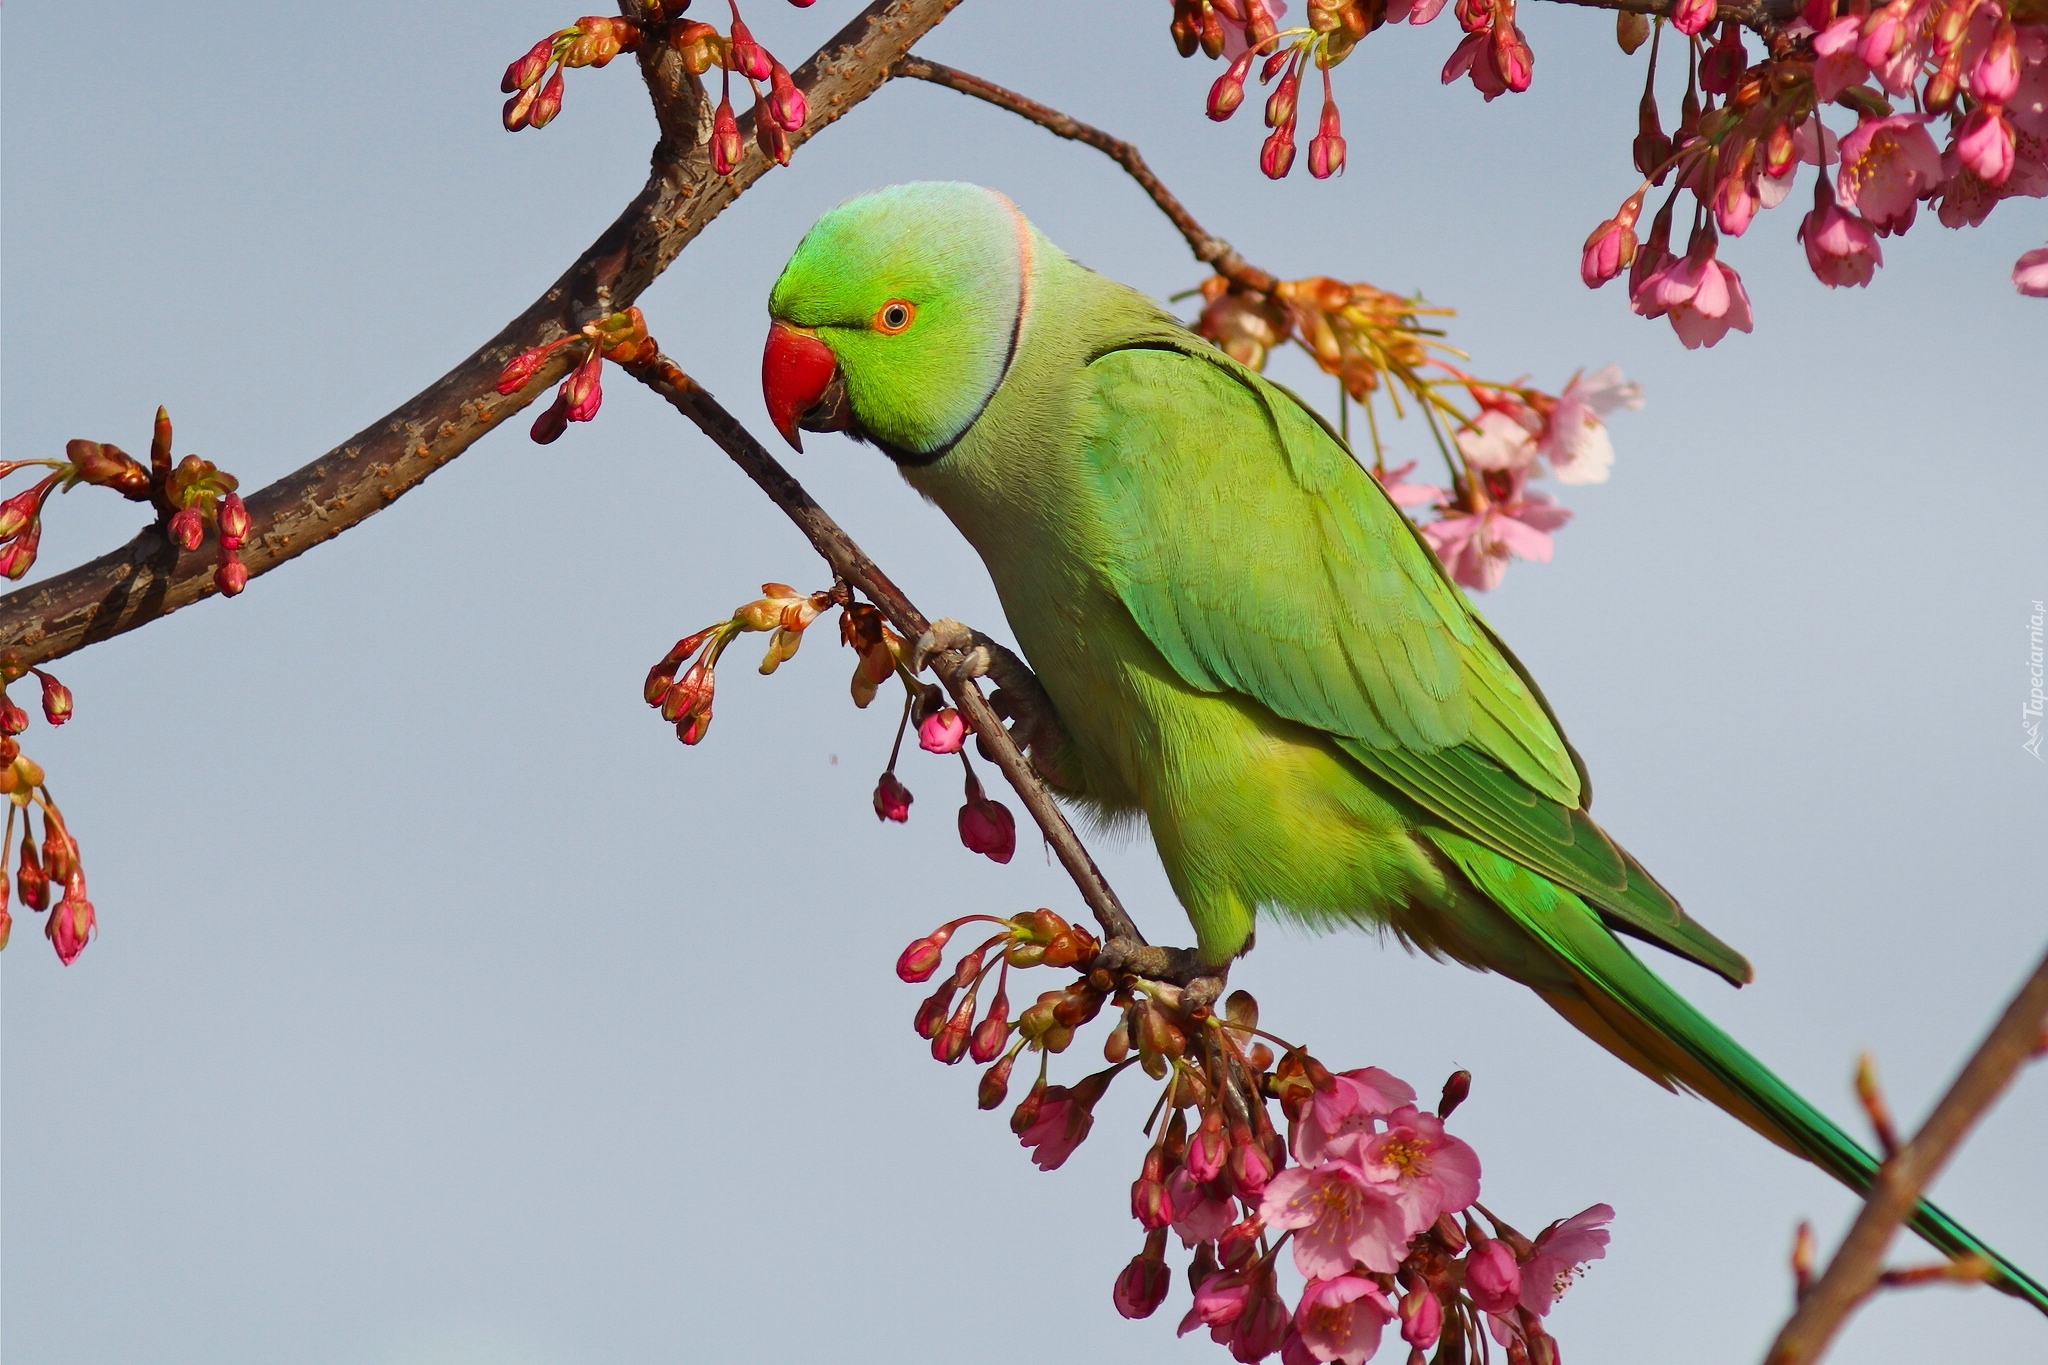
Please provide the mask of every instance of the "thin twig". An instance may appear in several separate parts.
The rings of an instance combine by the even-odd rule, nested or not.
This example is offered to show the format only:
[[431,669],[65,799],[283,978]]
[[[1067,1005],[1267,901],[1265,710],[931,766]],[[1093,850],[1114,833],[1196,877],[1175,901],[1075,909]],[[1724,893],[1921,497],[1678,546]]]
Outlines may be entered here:
[[1134,146],[1064,113],[973,74],[906,53],[892,68],[892,75],[925,80],[977,98],[1031,121],[1060,137],[1092,146],[1118,162],[1184,236],[1196,258],[1242,289],[1267,295],[1279,284],[1275,276],[1244,261],[1227,241],[1209,234],[1157,178]]
[[1901,1223],[1911,1215],[1926,1184],[1938,1173],[1969,1130],[1998,1097],[2035,1048],[2048,1021],[2048,956],[2044,956],[1917,1134],[1880,1167],[1864,1206],[1826,1269],[1780,1331],[1766,1357],[1766,1365],[1809,1365],[1818,1359],[1848,1314],[1879,1282],[1883,1258]]
[[[516,395],[499,396],[494,385],[511,356],[575,331],[598,315],[629,305],[717,215],[771,166],[750,138],[752,113],[741,120],[745,154],[731,176],[715,176],[699,136],[702,97],[694,83],[674,81],[665,57],[659,61],[656,109],[664,131],[647,184],[612,224],[540,298],[445,376],[335,449],[247,497],[253,527],[241,555],[253,578],[362,522],[404,494],[539,396],[566,371],[576,348],[567,348]],[[23,664],[45,663],[214,595],[215,547],[182,553],[153,525],[116,551],[0,597],[0,647],[12,647]],[[788,136],[798,146],[884,85],[894,61],[953,10],[961,0],[875,0],[792,74],[810,109],[804,127]],[[234,456],[213,452],[220,462],[234,468]],[[147,413],[137,413],[137,429],[146,429]]]
[[[835,573],[869,598],[904,638],[915,641],[930,628],[930,622],[763,445],[707,391],[663,355],[628,370],[712,438],[798,527]],[[1093,860],[988,703],[974,679],[961,671],[962,655],[956,650],[935,657],[934,671],[1025,805],[1109,938],[1146,942]],[[1139,963],[1126,964],[1148,976],[1169,976],[1179,960],[1171,950],[1154,950],[1162,954],[1162,970],[1152,972]]]
[[[1716,20],[1730,20],[1754,29],[1780,24],[1798,15],[1804,0],[1756,0],[1746,4],[1719,4],[1716,10]],[[1670,17],[1678,7],[1678,0],[1552,0],[1556,3],[1640,14],[1650,17]]]

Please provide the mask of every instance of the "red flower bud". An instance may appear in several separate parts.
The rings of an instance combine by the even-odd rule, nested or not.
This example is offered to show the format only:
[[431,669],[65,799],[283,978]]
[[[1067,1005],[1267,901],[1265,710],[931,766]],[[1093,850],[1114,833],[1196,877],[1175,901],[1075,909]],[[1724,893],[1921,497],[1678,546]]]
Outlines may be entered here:
[[977,1063],[989,1063],[1001,1053],[1008,1040],[1007,999],[1000,992],[987,1015],[974,1029],[971,1040],[970,1054]]
[[910,806],[914,798],[912,794],[892,772],[885,772],[878,782],[873,795],[873,805],[878,818],[902,823],[907,821]]
[[4,879],[0,879],[0,950],[4,950],[11,935],[12,918],[6,909],[4,903]]
[[721,176],[731,175],[738,162],[743,149],[729,95],[723,93],[715,113],[710,147],[714,171]]
[[977,780],[971,774],[967,780],[967,800],[959,810],[957,821],[959,837],[968,850],[985,855],[997,863],[1008,863],[1014,854],[1016,845],[1015,820],[1007,807],[984,796]]
[[1291,126],[1283,126],[1273,130],[1262,144],[1259,163],[1261,171],[1270,179],[1278,180],[1285,177],[1290,169],[1295,153],[1292,137],[1293,130]]
[[1241,106],[1245,93],[1245,84],[1254,53],[1248,49],[1235,60],[1213,84],[1207,100],[1207,116],[1214,121],[1225,121]]
[[768,112],[783,129],[793,132],[801,128],[807,116],[807,101],[802,91],[795,86],[789,72],[778,62],[774,62],[771,73],[771,89],[768,101]]
[[42,865],[44,873],[52,883],[65,883],[69,895],[69,883],[74,876],[80,875],[76,845],[61,824],[45,820],[45,835],[42,846]]
[[1228,1228],[1216,1238],[1216,1252],[1221,1265],[1233,1269],[1241,1269],[1257,1250],[1257,1243],[1264,1229],[1261,1218],[1254,1216]]
[[539,40],[525,55],[508,65],[501,83],[501,93],[527,90],[537,84],[550,61],[556,36],[551,34]]
[[1279,84],[1268,98],[1265,108],[1265,121],[1268,126],[1274,128],[1293,125],[1296,118],[1299,88],[1299,71],[1291,68],[1282,78]]
[[1117,1312],[1129,1319],[1141,1319],[1149,1316],[1160,1307],[1170,1288],[1171,1274],[1163,1256],[1164,1230],[1148,1235],[1146,1250],[1134,1258],[1119,1275],[1114,1286],[1113,1299]]
[[50,675],[37,670],[37,674],[42,686],[42,705],[46,720],[52,726],[62,725],[71,717],[73,710],[73,696],[69,688]]
[[773,69],[773,59],[753,38],[747,26],[735,14],[730,31],[728,56],[730,68],[755,81],[769,80]]
[[985,1072],[978,1086],[977,1095],[978,1109],[991,1110],[1001,1105],[1007,1095],[1008,1085],[1014,1062],[1014,1054],[1001,1058]]
[[934,1059],[949,1065],[956,1064],[966,1056],[976,1007],[976,994],[971,988],[934,1038],[931,1051]]
[[112,488],[133,500],[146,498],[150,490],[150,475],[143,466],[116,446],[83,440],[73,440],[67,443],[66,455],[76,467],[79,479],[88,484]]
[[566,419],[573,422],[587,422],[593,419],[601,406],[602,398],[601,384],[603,361],[601,352],[593,346],[587,358],[565,379],[561,389],[562,396],[567,400]]
[[232,597],[240,594],[246,587],[249,577],[247,566],[241,561],[237,551],[224,546],[220,549],[214,579],[217,589],[225,596]]
[[188,506],[177,512],[171,519],[168,525],[169,539],[183,551],[196,550],[202,542],[204,532],[202,515],[196,506]]
[[779,165],[788,165],[791,158],[792,149],[787,133],[772,117],[757,117],[754,126],[756,143],[765,157]]
[[568,399],[565,391],[558,391],[556,400],[537,417],[530,430],[531,439],[536,443],[547,444],[554,442],[565,432],[568,422]]
[[17,874],[19,898],[23,905],[38,912],[44,911],[49,904],[49,881],[43,869],[37,848],[28,830],[24,827]]
[[1131,1213],[1148,1231],[1165,1227],[1173,1220],[1172,1205],[1167,1193],[1165,1182],[1167,1174],[1163,1155],[1157,1147],[1146,1152],[1140,1176],[1131,1187]]
[[46,480],[0,503],[0,540],[10,539],[18,535],[35,521],[51,486],[51,480]]
[[67,885],[65,899],[53,912],[46,923],[45,931],[61,961],[67,966],[73,962],[90,939],[96,927],[96,918],[93,905],[85,898],[83,880],[80,876]]
[[914,1018],[914,1026],[917,1033],[928,1040],[936,1038],[945,1024],[953,995],[957,987],[949,975],[932,995],[922,1002]]
[[951,933],[943,929],[909,944],[900,956],[895,968],[899,978],[908,983],[919,983],[929,979],[943,960],[943,947]]
[[232,550],[242,548],[251,526],[251,519],[244,503],[238,493],[229,493],[222,501],[216,513],[216,528],[220,543],[224,548]]
[[1047,1085],[1042,1076],[1012,1113],[1010,1124],[1013,1132],[1020,1135],[1029,1129],[1037,1122],[1045,1102]]
[[1342,136],[1338,109],[1334,102],[1326,100],[1320,118],[1318,132],[1309,145],[1309,169],[1314,178],[1325,179],[1342,172],[1346,154],[1346,143]]
[[18,735],[25,731],[29,723],[29,716],[25,709],[9,700],[0,697],[0,733],[10,736]]

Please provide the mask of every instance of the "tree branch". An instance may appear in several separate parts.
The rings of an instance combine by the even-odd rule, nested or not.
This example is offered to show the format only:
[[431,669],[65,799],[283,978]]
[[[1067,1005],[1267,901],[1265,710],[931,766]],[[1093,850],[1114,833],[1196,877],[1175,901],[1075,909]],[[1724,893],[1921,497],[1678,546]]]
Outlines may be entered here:
[[[713,175],[702,140],[703,95],[694,82],[674,78],[667,55],[648,60],[662,132],[646,187],[543,296],[441,379],[323,456],[247,497],[253,527],[241,555],[253,578],[368,519],[535,399],[566,371],[567,356],[544,367],[518,395],[499,396],[494,386],[511,356],[577,330],[594,316],[625,307],[642,292],[711,221],[771,166],[748,135],[743,158],[729,178]],[[23,664],[44,663],[213,595],[214,548],[182,553],[153,525],[118,550],[0,597],[0,647],[12,647]],[[789,139],[799,146],[882,86],[895,60],[950,12],[961,0],[876,0],[792,73],[807,98],[809,118]]]
[[[801,530],[835,574],[867,596],[905,639],[916,641],[932,624],[768,450],[712,396],[664,355],[626,369],[711,437]],[[949,650],[933,659],[934,670],[1045,836],[1109,938],[1146,942],[1093,860],[988,703],[975,680],[961,671],[962,654]],[[1151,949],[1161,962],[1126,960],[1124,965],[1142,975],[1168,977],[1186,966],[1172,950]]]
[[[1753,29],[1780,24],[1796,16],[1802,8],[1802,0],[1754,0],[1746,4],[1723,3],[1717,6],[1716,15],[1718,20],[1731,20]],[[1677,0],[1552,0],[1556,3],[1640,14],[1654,18],[1669,18],[1677,7]]]
[[1818,1359],[1850,1311],[1878,1285],[1883,1258],[1900,1224],[1911,1214],[1925,1185],[1938,1173],[1968,1131],[2000,1095],[2037,1046],[2048,1023],[2048,956],[2044,956],[1917,1134],[1882,1165],[1864,1205],[1827,1268],[1781,1330],[1766,1357],[1766,1365],[1808,1365]]
[[1018,115],[1064,138],[1090,145],[1118,162],[1180,231],[1196,258],[1242,289],[1261,294],[1270,293],[1279,283],[1275,276],[1246,262],[1227,241],[1209,234],[1159,180],[1134,146],[1081,121],[976,75],[906,53],[892,68],[891,75],[924,80],[966,94]]

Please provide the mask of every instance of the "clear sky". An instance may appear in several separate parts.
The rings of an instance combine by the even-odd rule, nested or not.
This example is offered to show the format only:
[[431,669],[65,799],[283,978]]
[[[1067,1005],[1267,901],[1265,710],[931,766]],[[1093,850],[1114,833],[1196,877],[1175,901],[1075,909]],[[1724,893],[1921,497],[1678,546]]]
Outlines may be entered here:
[[[652,398],[615,379],[599,420],[542,449],[514,422],[363,527],[250,586],[61,662],[77,718],[27,734],[82,842],[102,935],[67,971],[25,914],[0,965],[4,989],[4,1348],[23,1364],[606,1365],[648,1361],[1217,1360],[1216,1347],[1171,1336],[1187,1291],[1145,1324],[1115,1317],[1108,1288],[1141,1239],[1125,1208],[1146,1095],[1116,1092],[1068,1168],[1043,1175],[909,1030],[918,995],[889,970],[901,945],[959,907],[1077,906],[1030,833],[1007,869],[961,851],[951,833],[956,771],[913,755],[911,823],[880,828],[867,808],[894,715],[847,704],[848,654],[820,638],[770,680],[733,656],[708,741],[685,751],[638,699],[647,664],[771,580],[826,582],[807,547],[717,451]],[[1376,34],[1341,72],[1352,166],[1338,183],[1259,179],[1253,110],[1219,129],[1199,116],[1212,66],[1173,56],[1164,3],[971,2],[925,48],[1134,139],[1204,223],[1274,271],[1364,279],[1457,306],[1454,337],[1484,370],[1558,387],[1579,367],[1615,362],[1645,385],[1648,407],[1617,419],[1612,482],[1573,490],[1553,565],[1518,565],[1484,607],[1540,679],[1596,778],[1598,816],[1759,973],[1740,994],[1671,958],[1655,964],[1805,1093],[1859,1130],[1847,1082],[1858,1049],[1874,1048],[1901,1119],[1917,1121],[2048,939],[2048,771],[2019,750],[2029,603],[2048,594],[2040,388],[2048,305],[2012,293],[2011,260],[2048,236],[2039,201],[2009,202],[1978,232],[1916,228],[1867,292],[1822,290],[1792,240],[1805,187],[1724,251],[1749,282],[1759,328],[1700,354],[1576,280],[1578,243],[1627,191],[1639,74],[1601,12],[1528,5],[1535,88],[1492,104],[1436,81],[1454,26]],[[502,65],[577,11],[541,4],[56,4],[8,4],[4,32],[4,455],[43,458],[83,435],[142,451],[159,402],[193,450],[258,486],[322,453],[439,375],[538,293],[640,186],[654,129],[631,64],[572,74],[561,120],[538,135],[497,128]],[[1482,1153],[1487,1204],[1529,1229],[1602,1200],[1619,1210],[1611,1251],[1551,1318],[1573,1365],[1754,1360],[1788,1306],[1791,1229],[1810,1216],[1831,1245],[1854,1208],[1844,1191],[1700,1102],[1662,1093],[1583,1040],[1522,989],[1353,938],[1269,932],[1233,979],[1334,1065],[1383,1065],[1429,1091],[1456,1065],[1476,1076],[1455,1128]],[[887,89],[750,191],[642,301],[664,346],[765,435],[757,371],[768,286],[810,220],[850,193],[909,178],[965,177],[1002,188],[1078,259],[1162,297],[1201,278],[1171,229],[1104,158],[943,90]],[[979,562],[873,452],[825,437],[789,464],[927,611],[1003,628]],[[1937,1191],[1951,1212],[2038,1274],[2048,1274],[2048,1076],[2036,1071],[1972,1138]],[[1858,1317],[1840,1361],[2040,1360],[2048,1323],[1996,1295],[1935,1289],[1885,1298]],[[126,540],[143,514],[90,488],[52,504],[39,575]],[[1098,847],[1111,878],[1155,939],[1186,932],[1144,840]],[[855,9],[753,0],[746,18],[792,64]],[[1334,386],[1299,364],[1276,371],[1318,400]]]

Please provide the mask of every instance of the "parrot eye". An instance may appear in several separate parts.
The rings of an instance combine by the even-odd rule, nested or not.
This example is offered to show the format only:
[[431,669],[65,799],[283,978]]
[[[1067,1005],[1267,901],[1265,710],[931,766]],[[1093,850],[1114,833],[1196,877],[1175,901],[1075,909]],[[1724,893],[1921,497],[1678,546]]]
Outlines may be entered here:
[[884,304],[875,316],[873,323],[874,329],[886,335],[896,335],[907,329],[915,317],[915,305],[905,300],[893,299]]

